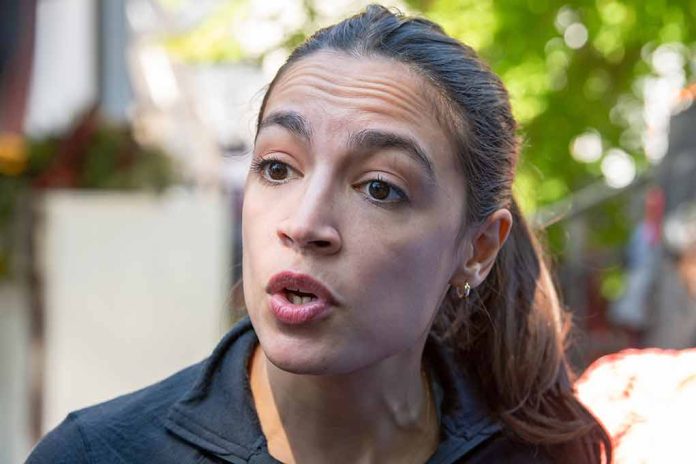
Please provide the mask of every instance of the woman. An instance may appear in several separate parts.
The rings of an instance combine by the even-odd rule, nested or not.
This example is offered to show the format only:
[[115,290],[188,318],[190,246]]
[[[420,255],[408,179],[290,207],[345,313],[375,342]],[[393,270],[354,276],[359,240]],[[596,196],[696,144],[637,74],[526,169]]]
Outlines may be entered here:
[[539,252],[512,197],[511,188],[519,145],[506,91],[497,77],[465,46],[447,36],[433,22],[396,15],[379,6],[370,6],[362,13],[317,33],[291,55],[268,88],[259,116],[252,166],[247,182],[243,214],[244,298],[249,317],[234,327],[208,360],[146,389],[73,414],[39,444],[28,462],[396,462],[598,462],[611,448],[603,429],[574,397],[563,345],[566,322]]

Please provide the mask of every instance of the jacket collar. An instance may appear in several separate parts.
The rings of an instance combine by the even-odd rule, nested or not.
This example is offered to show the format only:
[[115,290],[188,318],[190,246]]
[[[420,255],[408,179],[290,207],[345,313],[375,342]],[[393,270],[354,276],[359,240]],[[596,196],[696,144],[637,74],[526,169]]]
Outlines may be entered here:
[[[255,462],[277,462],[268,455],[264,436],[253,403],[248,374],[248,363],[258,340],[247,316],[235,325],[225,336],[208,359],[203,363],[200,375],[194,386],[171,407],[165,425],[171,432],[194,445],[230,463]],[[431,338],[426,346],[425,356],[428,360],[436,400],[438,404],[443,438],[438,449],[429,462],[434,463],[450,462],[461,456],[499,430],[500,426],[488,414],[471,382],[464,378],[454,362],[453,356],[440,344]]]

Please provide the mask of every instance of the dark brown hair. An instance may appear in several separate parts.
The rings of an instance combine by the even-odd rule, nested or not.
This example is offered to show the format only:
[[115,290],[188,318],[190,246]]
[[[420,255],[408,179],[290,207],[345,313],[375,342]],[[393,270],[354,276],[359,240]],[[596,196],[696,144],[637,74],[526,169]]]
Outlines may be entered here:
[[482,62],[471,48],[446,35],[438,25],[425,19],[404,16],[377,5],[371,5],[362,13],[319,31],[295,50],[273,80],[264,98],[259,116],[260,122],[268,98],[275,83],[294,63],[320,50],[335,50],[359,57],[377,56],[396,60],[409,66],[428,80],[439,92],[445,111],[453,116],[452,133],[467,187],[465,224],[478,224],[499,208],[509,208],[514,222],[509,238],[501,250],[491,273],[469,298],[461,300],[450,290],[432,328],[434,334],[450,343],[468,372],[478,381],[490,409],[504,424],[508,433],[518,440],[544,446],[556,456],[565,456],[563,463],[581,455],[583,462],[610,462],[611,448],[610,439],[602,427],[573,394],[571,371],[565,355],[565,340],[570,320],[561,307],[538,244],[525,222],[512,195],[511,189],[520,147],[516,122],[512,115],[507,91],[498,77]]

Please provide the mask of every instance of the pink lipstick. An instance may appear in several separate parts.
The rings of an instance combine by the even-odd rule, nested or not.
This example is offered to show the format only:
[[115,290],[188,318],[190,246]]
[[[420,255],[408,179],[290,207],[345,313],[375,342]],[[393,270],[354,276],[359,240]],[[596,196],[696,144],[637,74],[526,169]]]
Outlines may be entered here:
[[271,277],[265,290],[270,296],[270,309],[277,319],[281,322],[292,325],[302,324],[321,319],[329,314],[330,307],[336,304],[336,300],[330,290],[317,280],[305,274],[288,271],[283,271]]

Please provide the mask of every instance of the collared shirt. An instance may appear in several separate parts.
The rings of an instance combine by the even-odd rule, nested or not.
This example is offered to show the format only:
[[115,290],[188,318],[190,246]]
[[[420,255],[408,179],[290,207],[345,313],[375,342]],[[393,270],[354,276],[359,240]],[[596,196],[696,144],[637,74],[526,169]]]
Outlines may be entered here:
[[[249,320],[245,318],[233,327],[222,340],[209,358],[149,387],[104,403],[71,413],[60,425],[44,437],[28,458],[27,464],[64,464],[168,463],[195,464],[230,463],[279,464],[269,453],[254,405],[248,377],[248,364],[258,340]],[[514,442],[501,433],[502,428],[488,413],[472,385],[456,367],[447,349],[431,339],[427,342],[425,354],[439,413],[441,442],[427,464],[510,462],[518,463],[545,462],[545,454],[535,447]]]

